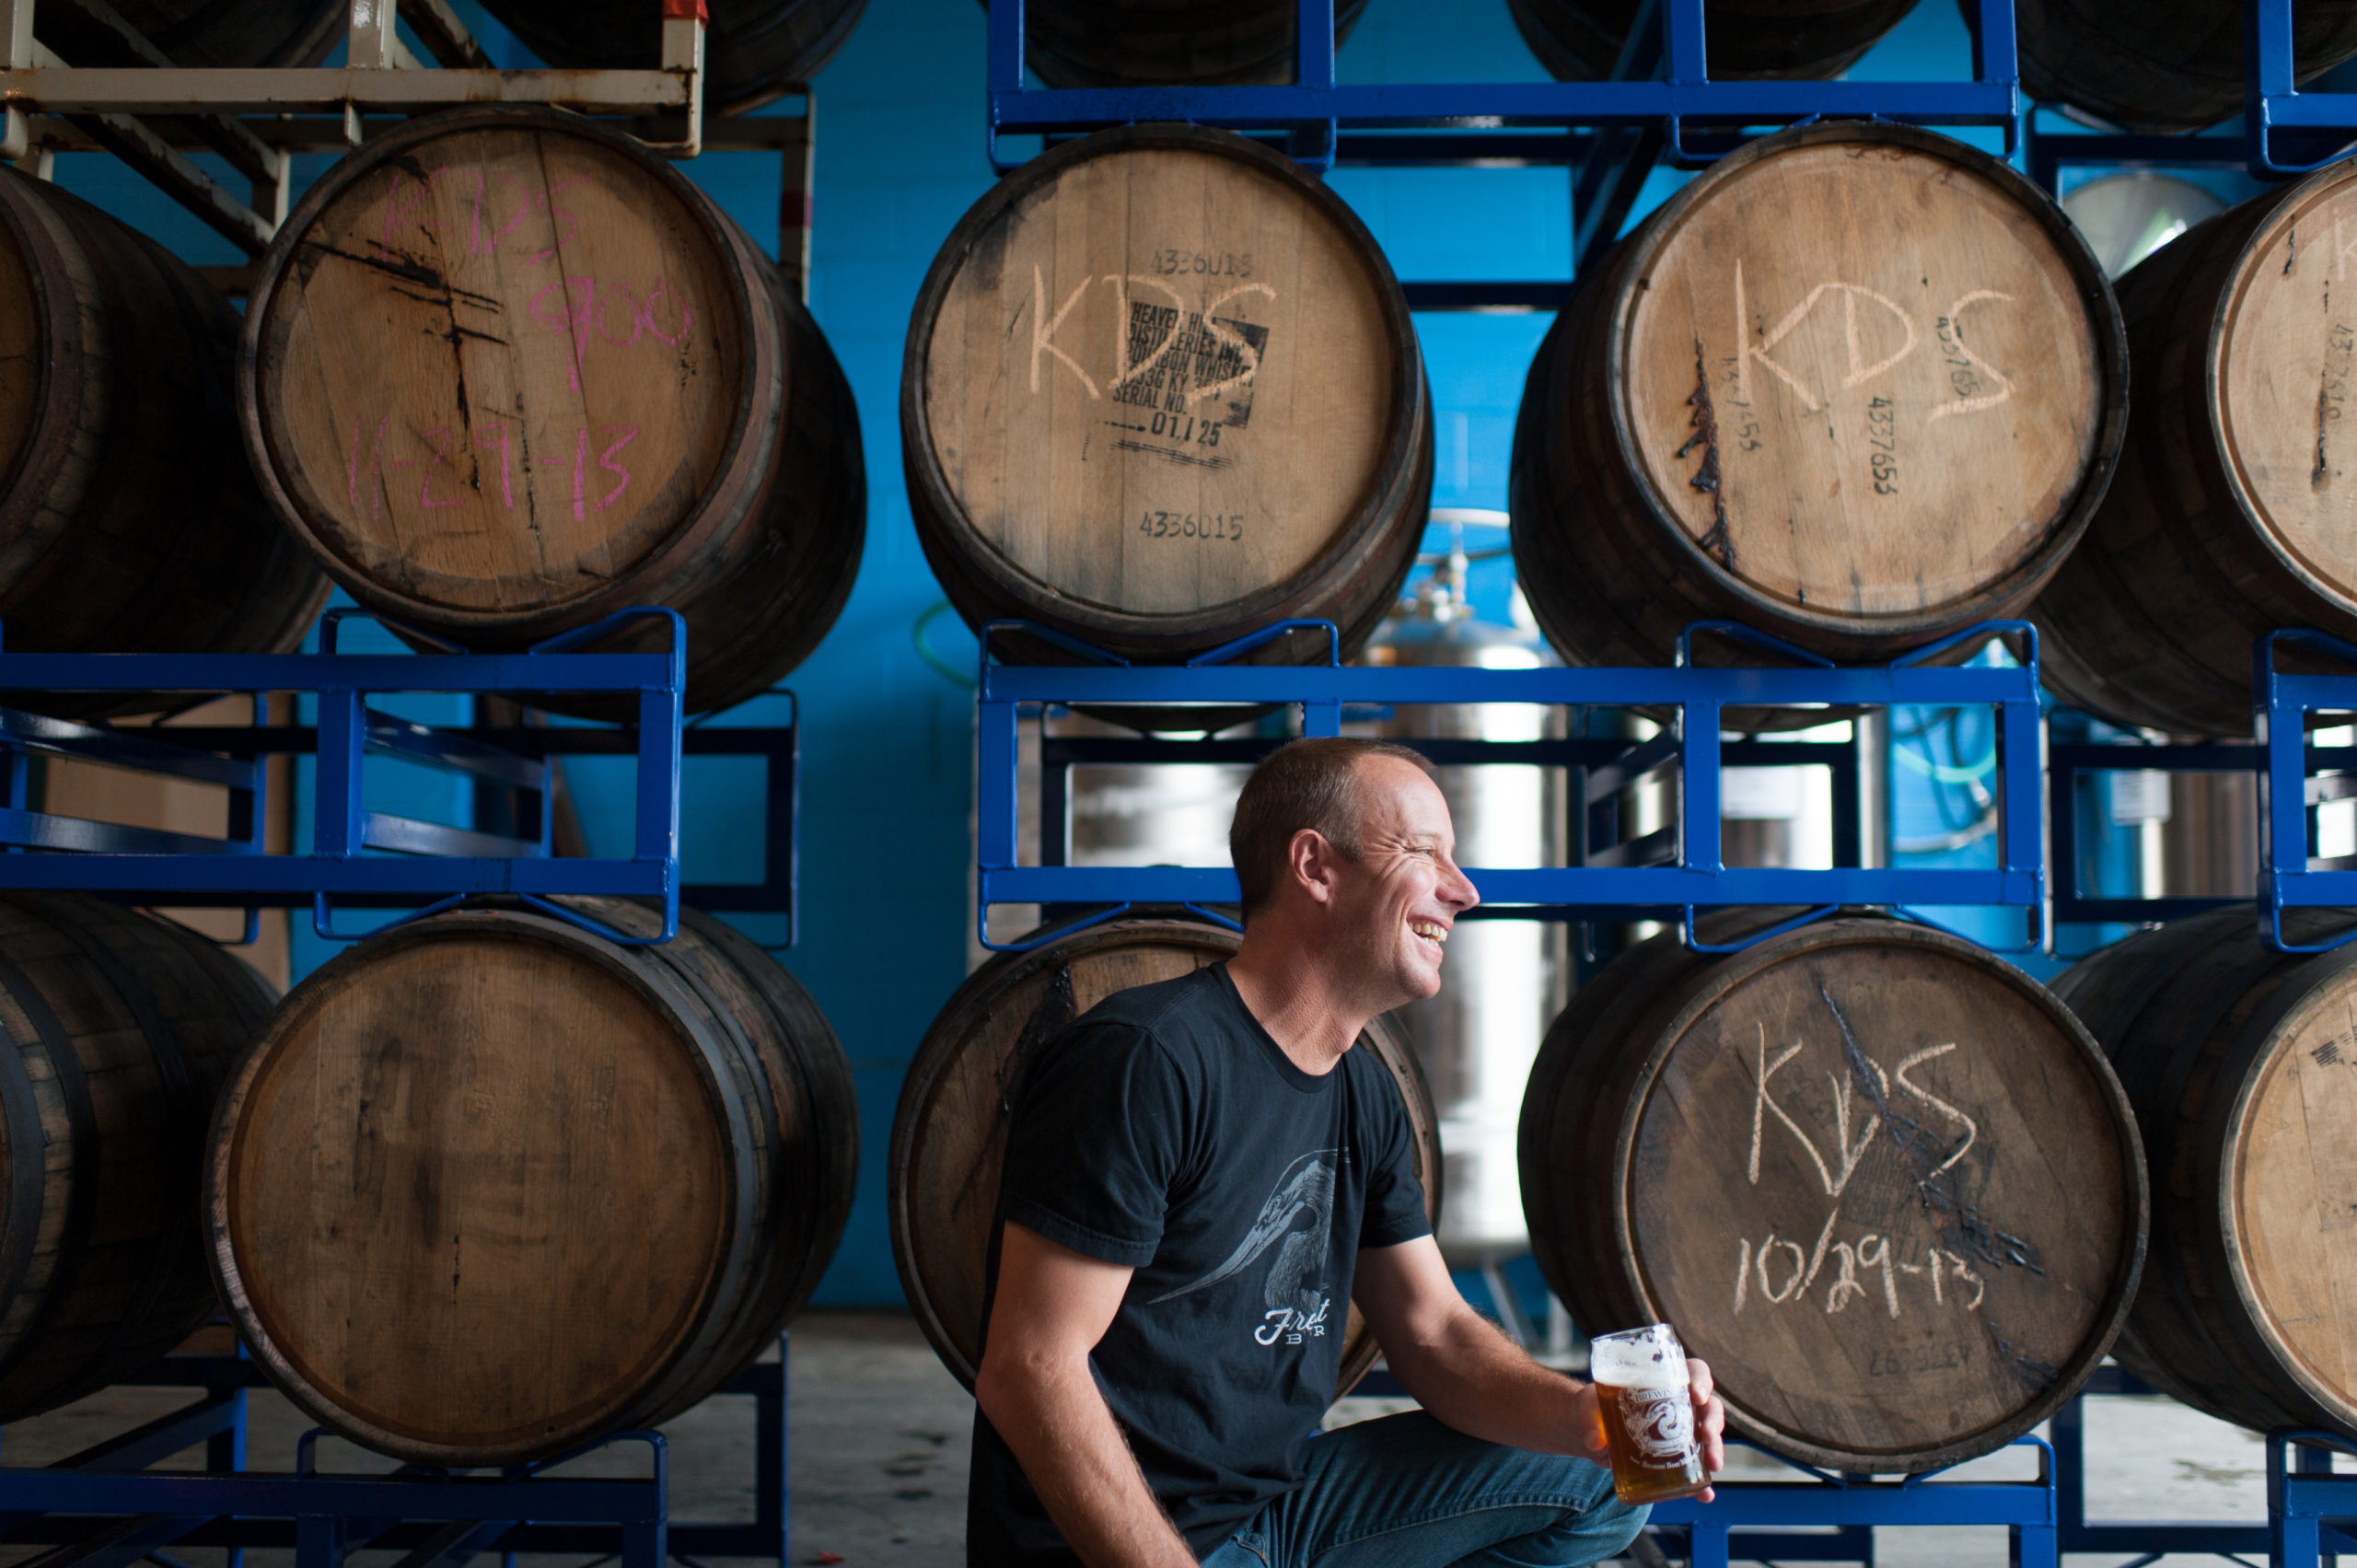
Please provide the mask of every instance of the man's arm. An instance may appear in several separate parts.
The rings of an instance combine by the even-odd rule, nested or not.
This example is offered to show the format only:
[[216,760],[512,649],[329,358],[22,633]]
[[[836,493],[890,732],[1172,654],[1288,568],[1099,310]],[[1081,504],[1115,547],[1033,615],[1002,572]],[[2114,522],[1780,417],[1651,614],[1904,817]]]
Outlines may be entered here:
[[1092,1376],[1087,1358],[1116,1316],[1133,1270],[1087,1257],[1010,1222],[1005,1226],[983,1361],[974,1385],[978,1404],[1016,1457],[1066,1541],[1091,1568],[1194,1568],[1195,1555],[1162,1511]]
[[[1430,1236],[1391,1247],[1364,1249],[1358,1255],[1353,1297],[1376,1336],[1391,1372],[1433,1417],[1466,1434],[1527,1450],[1567,1454],[1607,1462],[1602,1430],[1592,1388],[1538,1365],[1464,1302]],[[1724,1468],[1724,1411],[1703,1363],[1690,1358],[1697,1423],[1708,1472]]]

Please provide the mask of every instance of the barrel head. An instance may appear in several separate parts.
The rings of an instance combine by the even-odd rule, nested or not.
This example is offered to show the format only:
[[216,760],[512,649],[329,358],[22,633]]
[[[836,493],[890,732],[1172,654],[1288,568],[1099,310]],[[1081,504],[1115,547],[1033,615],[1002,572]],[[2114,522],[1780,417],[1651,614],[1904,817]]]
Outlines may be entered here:
[[2275,1029],[2235,1107],[2223,1167],[2225,1254],[2251,1324],[2291,1377],[2342,1430],[2357,1430],[2357,977],[2343,968],[2329,982],[2307,990]]
[[1959,940],[1892,921],[1848,918],[1801,929],[1724,958],[1678,957],[1669,937],[1615,961],[1651,979],[1619,1005],[1583,1014],[1586,1040],[1550,1040],[1536,1078],[1562,1086],[1566,1050],[1579,1056],[1568,1093],[1545,1096],[1550,1125],[1524,1130],[1553,1173],[1532,1228],[1553,1274],[1595,1271],[1609,1283],[1583,1298],[1628,1320],[1583,1322],[1591,1332],[1666,1319],[1713,1370],[1735,1431],[1783,1455],[1849,1471],[1914,1473],[2000,1447],[2051,1412],[2100,1361],[2127,1309],[2143,1254],[2145,1196],[2142,1151],[2125,1098],[2090,1039],[2053,996],[2019,971]]
[[676,178],[610,136],[535,115],[504,122],[464,118],[386,158],[355,157],[303,204],[254,303],[251,401],[262,460],[288,514],[356,595],[457,623],[557,613],[632,574],[691,526],[739,443],[750,312],[726,239]]
[[2265,541],[2326,601],[2311,613],[2357,615],[2357,284],[2347,280],[2351,262],[2357,260],[2357,165],[2345,162],[2305,182],[2297,195],[2277,206],[2244,249],[2219,307],[2208,347],[2208,374],[2213,377],[2216,430],[2229,482]]
[[1921,132],[1894,137],[1848,125],[1788,134],[1733,157],[1688,189],[1645,230],[1645,253],[1623,288],[1609,351],[1615,426],[1655,509],[1674,521],[1707,563],[1776,613],[1885,622],[1966,611],[2049,567],[2085,519],[2088,489],[2107,465],[2117,325],[2084,247],[2034,189],[1971,149]]
[[714,1291],[733,1225],[729,1136],[710,1068],[672,1005],[583,946],[448,928],[371,949],[293,993],[234,1086],[214,1156],[212,1206],[224,1286],[257,1353],[284,1388],[321,1419],[373,1446],[450,1463],[505,1462],[597,1434],[625,1414],[682,1352]]
[[[1146,127],[1089,138],[1014,175],[969,214],[936,261],[912,324],[902,402],[912,497],[945,582],[971,619],[989,603],[1106,642],[1194,630],[1222,641],[1276,615],[1320,614],[1347,622],[1414,547],[1429,451],[1422,370],[1401,294],[1363,226],[1323,187],[1240,136],[1179,127]],[[1356,596],[1341,606],[1314,598],[1321,586]],[[967,577],[988,585],[980,596],[960,589]],[[1371,564],[1367,538],[1388,541]]]

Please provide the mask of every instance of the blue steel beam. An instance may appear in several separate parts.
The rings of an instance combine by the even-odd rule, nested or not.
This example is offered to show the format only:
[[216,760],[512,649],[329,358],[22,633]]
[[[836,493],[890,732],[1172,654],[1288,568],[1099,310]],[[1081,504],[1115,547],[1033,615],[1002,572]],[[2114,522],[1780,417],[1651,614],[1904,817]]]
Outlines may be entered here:
[[[979,912],[987,944],[987,909],[999,902],[1094,907],[1106,913],[1137,903],[1204,905],[1237,902],[1237,882],[1226,867],[1019,865],[1016,861],[1018,711],[1026,705],[1194,703],[1300,706],[1305,734],[1336,734],[1343,709],[1423,703],[1511,703],[1563,706],[1678,707],[1680,726],[1592,768],[1586,801],[1674,761],[1679,769],[1680,823],[1670,865],[1601,864],[1652,856],[1649,845],[1592,846],[1580,865],[1467,869],[1492,912],[1572,919],[1732,905],[1998,905],[2036,911],[2042,901],[2044,844],[2035,649],[2025,626],[1995,622],[1955,642],[2002,631],[2024,637],[2022,667],[1832,666],[1813,660],[1801,668],[1553,668],[1528,670],[1209,664],[1180,667],[982,665],[979,680]],[[1724,868],[1720,863],[1721,728],[1726,708],[1886,706],[1902,703],[1996,707],[2002,803],[1999,868]],[[1775,749],[1760,742],[1745,748],[1748,766]]]
[[[326,935],[330,900],[436,904],[474,893],[645,895],[664,903],[663,941],[677,928],[685,623],[672,610],[633,610],[547,641],[522,654],[339,655],[334,650],[339,625],[354,611],[331,611],[320,621],[319,655],[212,656],[0,654],[0,691],[316,692],[319,716],[311,731],[315,830],[309,854],[263,854],[251,799],[261,780],[258,756],[289,748],[265,738],[219,756],[167,729],[136,735],[0,710],[0,744],[10,755],[10,800],[0,811],[0,844],[50,853],[0,854],[0,888],[80,889],[135,901],[283,905],[308,900]],[[540,820],[547,822],[548,753],[566,749],[554,731],[528,752],[367,711],[367,692],[508,693],[528,699],[554,691],[636,693],[638,720],[628,748],[637,755],[633,853],[629,858],[552,858],[547,842],[470,830],[367,810],[363,789],[366,756],[386,754],[542,796]],[[230,787],[233,838],[211,839],[31,812],[23,795],[27,750],[59,752]],[[671,648],[665,654],[581,653],[578,648],[650,617],[669,622]],[[791,902],[792,844],[784,854]]]
[[[1926,868],[1724,868],[1707,870],[1679,865],[1624,867],[1590,866],[1464,868],[1486,903],[1500,906],[1570,906],[1583,912],[1602,908],[1658,910],[1690,905],[1850,904],[1871,905],[2031,905],[2037,903],[2042,880],[2036,870]],[[983,867],[985,903],[1236,903],[1240,896],[1233,869],[1223,867],[1086,867],[1067,865]]]
[[1816,118],[1880,118],[1923,124],[2013,125],[2016,116],[2016,88],[2002,82],[1657,81],[1300,85],[1045,89],[992,94],[999,134],[1046,133],[1143,121],[1179,121],[1239,129],[1329,122],[1364,128],[1476,128],[1636,125],[1676,119],[1701,123],[1744,125]]
[[[1973,0],[1982,17],[1972,82],[1710,81],[1701,0],[1680,0],[1641,10],[1630,41],[1639,52],[1658,45],[1659,66],[1625,70],[1604,82],[1395,84],[1342,84],[1333,81],[1331,0],[1300,0],[1296,80],[1286,85],[1049,89],[1025,87],[1022,0],[993,0],[988,8],[986,149],[994,167],[1006,168],[996,148],[1001,134],[1036,133],[1051,137],[1144,121],[1180,121],[1245,131],[1286,130],[1312,144],[1293,150],[1322,167],[1332,164],[1344,133],[1354,130],[1457,128],[1474,144],[1494,132],[1504,155],[1522,160],[1530,154],[1527,127],[1646,127],[1655,135],[1642,159],[1648,168],[1664,138],[1675,150],[1683,125],[1757,126],[1818,118],[1879,118],[1915,123],[2003,125],[2010,151],[2019,122],[2011,0]],[[1361,146],[1352,161],[1380,157],[1380,150]],[[1431,149],[1417,147],[1414,161],[1431,161]],[[1467,146],[1466,161],[1481,157],[1477,145]]]

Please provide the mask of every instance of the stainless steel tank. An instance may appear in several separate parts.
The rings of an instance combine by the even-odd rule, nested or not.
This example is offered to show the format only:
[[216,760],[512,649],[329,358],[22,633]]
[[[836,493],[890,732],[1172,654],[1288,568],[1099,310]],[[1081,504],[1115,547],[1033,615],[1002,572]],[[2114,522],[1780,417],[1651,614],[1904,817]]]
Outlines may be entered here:
[[[1398,1012],[1430,1083],[1440,1120],[1446,1180],[1437,1239],[1452,1269],[1485,1269],[1530,1249],[1518,1183],[1516,1139],[1522,1097],[1539,1042],[1568,998],[1565,930],[1558,922],[1475,920],[1457,923],[1448,943],[1442,993]],[[1563,865],[1565,806],[1559,772],[1535,766],[1440,767],[1434,775],[1451,807],[1459,864],[1496,868]],[[1365,664],[1530,668],[1556,662],[1535,631],[1475,620],[1464,599],[1468,556],[1459,540],[1422,592],[1380,628],[1360,661]],[[1391,738],[1436,738],[1531,740],[1561,733],[1561,710],[1525,703],[1400,706],[1376,731]]]

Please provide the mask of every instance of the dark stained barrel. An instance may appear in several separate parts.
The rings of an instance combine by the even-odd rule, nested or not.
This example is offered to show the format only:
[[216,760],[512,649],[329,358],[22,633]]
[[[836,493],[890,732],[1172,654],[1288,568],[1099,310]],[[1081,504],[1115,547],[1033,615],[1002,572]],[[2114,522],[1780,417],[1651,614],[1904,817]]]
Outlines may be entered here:
[[[1028,952],[1002,954],[975,972],[946,1004],[923,1041],[903,1082],[888,1157],[888,1210],[893,1249],[905,1293],[929,1341],[949,1371],[970,1388],[979,1364],[989,1240],[996,1208],[1012,1095],[1029,1053],[1065,1025],[1115,992],[1179,977],[1233,956],[1239,943],[1233,932],[1192,921],[1144,917],[1106,922]],[[1378,1016],[1357,1043],[1377,1054],[1399,1088],[1415,1136],[1415,1167],[1430,1215],[1438,1216],[1441,1196],[1441,1155],[1431,1096],[1407,1043],[1387,1019]],[[1379,1350],[1353,1307],[1344,1343],[1337,1392],[1345,1394],[1371,1366]]]
[[[114,0],[109,8],[176,66],[200,68],[311,66],[320,64],[343,39],[351,17],[348,0]],[[37,15],[36,35],[71,65],[132,64],[118,36],[77,5],[55,4]]]
[[2031,610],[2041,631],[2041,678],[2062,699],[2114,722],[2190,737],[2251,734],[2253,640],[2274,628],[2305,627],[2357,639],[2357,331],[2350,323],[2341,241],[2357,242],[2357,160],[2345,160],[2200,223],[2133,268],[2117,283],[2131,348],[2132,412],[2118,476],[2080,547],[2061,567]]
[[15,1422],[89,1394],[168,1352],[215,1310],[199,1200],[206,1127],[218,1086],[267,1016],[273,999],[261,977],[209,940],[162,920],[75,894],[0,893],[0,1422]]
[[[2250,1428],[2321,1427],[2357,1432],[2357,946],[2316,958],[2279,954],[2262,945],[2247,906],[2192,917],[2134,935],[2073,967],[2054,985],[2108,1054],[2134,1108],[2151,1167],[2154,1205],[2146,1276],[2113,1354],[2125,1367],[2193,1408]],[[2349,933],[2348,912],[2296,911],[2284,913],[2286,939],[2312,946]]]
[[289,652],[297,645],[326,596],[327,581],[264,502],[238,450],[233,387],[238,316],[196,273],[152,242],[54,185],[9,170],[0,174],[0,362],[10,368],[0,379],[0,617],[9,650],[55,652]]
[[[818,645],[847,598],[865,536],[865,474],[849,386],[814,323],[770,261],[705,194],[641,144],[561,111],[486,108],[419,119],[344,159],[310,189],[259,268],[248,310],[240,407],[251,461],[274,505],[356,601],[405,624],[481,651],[512,650],[640,604],[678,609],[689,624],[689,707],[722,708],[763,691]],[[663,646],[668,635],[650,628],[608,647]]]
[[[1543,1045],[1525,1102],[1520,1132],[1522,1190],[1538,1261],[1576,1323],[1593,1334],[1666,1319],[1713,1369],[1733,1431],[1787,1457],[1850,1472],[1933,1470],[1998,1447],[2050,1415],[2097,1365],[2127,1313],[2144,1251],[2146,1187],[2135,1124],[2119,1086],[2086,1032],[2051,994],[2018,970],[1964,940],[1892,919],[1843,917],[1811,924],[1725,955],[1687,949],[1670,933],[1631,948],[1577,994]],[[1703,939],[1724,945],[1769,923],[1759,912],[1706,919]]]
[[[1423,366],[1402,293],[1368,231],[1335,195],[1288,158],[1225,131],[1148,124],[1104,132],[1049,152],[1004,179],[960,220],[936,258],[912,312],[901,389],[903,455],[916,530],[937,579],[969,623],[1026,619],[1139,662],[1178,662],[1285,618],[1327,618],[1342,628],[1345,656],[1374,632],[1413,562],[1429,500],[1434,447]],[[1260,650],[1266,662],[1324,660],[1326,641],[1302,633]],[[1010,639],[1025,657],[1068,657],[1039,639]]]
[[[2157,134],[2194,131],[2241,113],[2245,104],[2244,13],[2235,0],[2015,0],[2014,23],[2023,94],[2035,101],[2064,105],[2127,130]],[[2350,0],[2304,0],[2291,8],[2296,79],[2303,84],[2357,54],[2357,4]],[[1978,11],[1973,0],[1958,0],[1968,27],[1978,32]]]
[[[270,1376],[308,1414],[357,1442],[421,1464],[505,1465],[559,1451],[618,1427],[653,1425],[693,1404],[758,1355],[807,1297],[842,1235],[856,1170],[857,1113],[848,1064],[826,1019],[790,975],[729,926],[687,910],[671,943],[629,947],[522,908],[470,907],[414,923],[358,944],[292,991],[222,1097],[205,1176],[204,1208],[224,1306]],[[630,934],[652,935],[657,917],[633,901],[582,898],[566,905]]]
[[[705,44],[706,109],[731,114],[749,110],[808,82],[842,47],[865,9],[866,0],[704,0],[708,19]],[[661,8],[637,0],[487,0],[484,8],[549,64],[571,68],[653,69],[661,60]]]
[[[1704,13],[1707,67],[1713,80],[1757,77],[1825,79],[1840,75],[1910,12],[1917,0],[1706,0]],[[1527,43],[1551,75],[1562,80],[1605,79],[1611,75],[1641,9],[1638,0],[1508,0],[1509,9]]]
[[[1296,80],[1298,0],[1027,0],[1024,9],[1027,64],[1051,87],[1283,84]],[[1334,6],[1335,42],[1346,39],[1367,0],[1338,0]]]
[[1698,619],[1734,618],[1832,658],[1883,658],[2026,604],[2075,543],[2107,483],[2125,423],[2126,351],[2101,268],[2056,205],[2010,168],[1958,142],[1908,126],[1845,122],[1798,128],[1752,142],[1682,189],[1578,285],[1529,369],[1514,447],[1509,493],[1518,577],[1542,630],[1569,663],[1667,664],[1682,630]]

